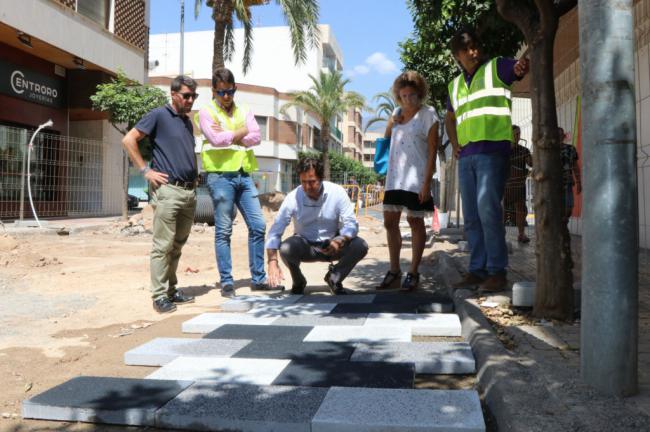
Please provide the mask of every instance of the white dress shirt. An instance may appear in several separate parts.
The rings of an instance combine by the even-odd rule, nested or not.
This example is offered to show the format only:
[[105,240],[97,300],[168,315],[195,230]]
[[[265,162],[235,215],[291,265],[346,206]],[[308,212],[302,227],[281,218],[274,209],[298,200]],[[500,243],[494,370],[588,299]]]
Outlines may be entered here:
[[357,236],[358,230],[358,224],[354,212],[354,208],[345,189],[338,185],[327,181],[323,181],[320,195],[317,200],[313,200],[305,194],[301,185],[287,195],[280,208],[274,222],[268,234],[265,248],[270,249],[279,249],[284,231],[293,218],[294,221],[294,232],[309,241],[314,243],[332,239],[337,235],[341,235],[353,238]]

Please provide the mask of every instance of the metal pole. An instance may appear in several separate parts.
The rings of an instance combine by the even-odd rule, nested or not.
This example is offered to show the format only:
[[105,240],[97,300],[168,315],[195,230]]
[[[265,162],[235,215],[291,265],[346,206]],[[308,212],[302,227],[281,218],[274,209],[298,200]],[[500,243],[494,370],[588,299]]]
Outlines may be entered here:
[[582,117],[584,200],[589,205],[583,206],[581,364],[581,372],[583,380],[606,395],[627,396],[637,393],[638,384],[638,201],[637,194],[634,36],[633,0],[580,0],[579,8]]
[[185,1],[181,0],[181,10],[180,33],[180,56],[179,75],[184,75],[184,7]]
[[23,223],[24,217],[24,208],[25,186],[26,164],[27,152],[30,152],[29,144],[27,144],[22,156],[21,184],[20,195],[19,221]]

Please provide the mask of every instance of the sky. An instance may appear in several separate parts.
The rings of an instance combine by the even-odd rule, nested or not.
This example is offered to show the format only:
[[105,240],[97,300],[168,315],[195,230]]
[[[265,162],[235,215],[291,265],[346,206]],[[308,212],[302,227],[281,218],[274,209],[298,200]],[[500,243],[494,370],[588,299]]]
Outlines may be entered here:
[[[405,0],[320,0],[320,16],[319,23],[330,25],[343,53],[344,75],[352,81],[345,89],[356,91],[366,97],[367,103],[372,106],[371,99],[377,93],[388,91],[394,79],[403,67],[399,57],[399,43],[409,37],[413,29],[413,23]],[[178,32],[180,28],[180,0],[151,0],[150,27],[151,34],[174,32]],[[185,0],[185,32],[214,29],[210,10],[204,4],[198,19],[194,18],[194,0]],[[253,8],[255,27],[285,25],[281,9],[271,0],[268,5]]]

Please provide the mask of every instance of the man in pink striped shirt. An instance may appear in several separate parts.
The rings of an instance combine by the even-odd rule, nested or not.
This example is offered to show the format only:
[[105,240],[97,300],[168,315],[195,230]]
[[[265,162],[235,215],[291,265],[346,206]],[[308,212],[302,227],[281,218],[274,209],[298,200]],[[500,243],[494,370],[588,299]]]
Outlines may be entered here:
[[257,190],[251,175],[258,167],[252,148],[261,142],[260,129],[250,108],[234,102],[236,87],[234,77],[230,70],[224,68],[216,70],[212,79],[213,99],[209,104],[201,109],[195,118],[205,138],[202,146],[201,157],[203,168],[208,174],[207,183],[214,204],[215,220],[215,249],[220,276],[221,294],[225,297],[235,296],[230,243],[235,206],[239,209],[249,230],[248,244],[252,291],[269,290],[264,265],[264,249],[265,223],[262,213]]

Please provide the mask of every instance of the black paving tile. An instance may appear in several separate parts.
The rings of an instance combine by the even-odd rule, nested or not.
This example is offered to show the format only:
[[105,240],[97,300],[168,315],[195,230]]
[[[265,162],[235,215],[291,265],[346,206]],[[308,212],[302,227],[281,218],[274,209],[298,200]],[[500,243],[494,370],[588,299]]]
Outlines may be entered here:
[[221,326],[203,337],[213,339],[239,339],[257,341],[268,341],[273,342],[286,341],[301,342],[314,327],[308,326],[285,326],[263,325],[251,325],[227,324]]
[[336,342],[297,342],[275,341],[271,342],[263,341],[254,341],[243,348],[231,357],[238,358],[288,359],[300,361],[306,361],[323,360],[332,361],[349,360],[355,348],[353,344],[340,343]]
[[334,387],[332,386],[383,388],[399,388],[412,389],[414,384],[414,365],[405,363],[359,362],[337,361],[327,361],[316,359],[312,360],[293,360],[271,384],[276,385],[307,386],[316,387]]

